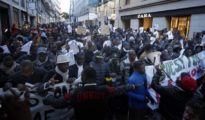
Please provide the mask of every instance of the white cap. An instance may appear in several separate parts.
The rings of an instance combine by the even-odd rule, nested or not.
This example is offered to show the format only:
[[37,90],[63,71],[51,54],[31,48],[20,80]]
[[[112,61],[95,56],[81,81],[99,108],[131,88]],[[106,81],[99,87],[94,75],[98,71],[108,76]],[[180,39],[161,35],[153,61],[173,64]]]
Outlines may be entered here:
[[68,54],[60,54],[62,55],[58,55],[57,58],[57,64],[64,63],[69,63],[70,61],[69,62],[69,58]]

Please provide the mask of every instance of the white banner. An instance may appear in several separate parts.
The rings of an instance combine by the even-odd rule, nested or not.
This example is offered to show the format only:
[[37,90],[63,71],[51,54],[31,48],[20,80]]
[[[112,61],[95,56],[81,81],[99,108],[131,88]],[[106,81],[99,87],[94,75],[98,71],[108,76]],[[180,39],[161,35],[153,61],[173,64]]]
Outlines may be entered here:
[[[161,83],[162,86],[166,86],[175,85],[175,82],[180,75],[185,72],[185,73],[189,73],[191,77],[195,79],[196,80],[203,76],[204,74],[204,70],[202,70],[202,66],[200,66],[200,63],[205,60],[205,51],[203,51],[197,54],[187,58],[186,56],[182,56],[173,60],[164,61],[162,64],[162,68],[166,73],[168,75]],[[155,100],[158,104],[159,100],[159,96],[151,87],[150,89],[151,82],[152,84],[152,79],[156,71],[154,67],[155,66],[146,66],[145,68],[148,84],[149,91],[151,95]]]

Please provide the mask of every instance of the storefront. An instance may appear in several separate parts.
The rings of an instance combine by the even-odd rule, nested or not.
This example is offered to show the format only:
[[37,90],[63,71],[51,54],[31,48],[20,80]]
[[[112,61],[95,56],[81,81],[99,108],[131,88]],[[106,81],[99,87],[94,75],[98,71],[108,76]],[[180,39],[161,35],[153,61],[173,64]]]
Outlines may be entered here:
[[155,27],[159,30],[164,30],[162,29],[167,28],[170,30],[174,30],[172,31],[178,30],[181,36],[184,37],[192,38],[194,33],[196,32],[200,32],[205,29],[205,24],[201,24],[199,23],[204,23],[205,13],[204,8],[205,10],[205,6],[201,6],[199,7],[187,8],[183,9],[171,10],[156,12],[147,13],[137,14],[131,15],[121,16],[122,22],[122,27],[126,29],[128,28],[132,28],[137,29],[140,27],[144,27],[145,31],[148,28],[155,28]]
[[[140,27],[144,27],[145,30],[149,28],[152,28],[152,16],[149,12],[148,14],[146,13],[144,14],[140,14],[138,15],[121,17],[123,22],[123,24],[125,28],[126,29],[131,28],[136,29]],[[133,27],[136,26],[138,27]]]
[[152,28],[152,18],[151,14],[142,14],[138,15],[139,22],[139,26],[142,27],[144,27],[145,30],[149,29],[147,28]]
[[172,31],[177,30],[178,30],[181,36],[183,37],[187,37],[189,32],[190,26],[190,24],[191,16],[179,16],[181,17],[178,16],[176,17],[171,17],[171,23],[170,28]]

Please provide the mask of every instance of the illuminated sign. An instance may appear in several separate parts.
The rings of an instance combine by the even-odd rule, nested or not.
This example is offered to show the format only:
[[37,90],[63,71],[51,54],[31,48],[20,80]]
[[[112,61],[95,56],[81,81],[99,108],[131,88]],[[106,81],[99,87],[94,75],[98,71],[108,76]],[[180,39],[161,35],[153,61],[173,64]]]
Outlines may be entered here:
[[148,18],[152,17],[151,14],[140,14],[139,13],[138,18]]

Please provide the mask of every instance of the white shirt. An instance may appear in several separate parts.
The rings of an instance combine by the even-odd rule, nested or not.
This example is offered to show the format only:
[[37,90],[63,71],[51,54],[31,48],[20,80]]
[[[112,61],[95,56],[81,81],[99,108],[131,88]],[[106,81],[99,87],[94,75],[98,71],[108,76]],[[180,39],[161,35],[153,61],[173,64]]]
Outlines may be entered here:
[[158,31],[155,31],[154,34],[157,40],[159,38],[159,34]]
[[168,31],[166,34],[168,35],[168,40],[170,40],[174,39],[174,37],[172,31]]
[[201,43],[201,45],[205,45],[205,35],[203,35]]
[[68,31],[68,33],[72,33],[72,28],[69,24],[67,27]]
[[83,70],[83,65],[77,65],[78,69],[78,79],[80,77]]

